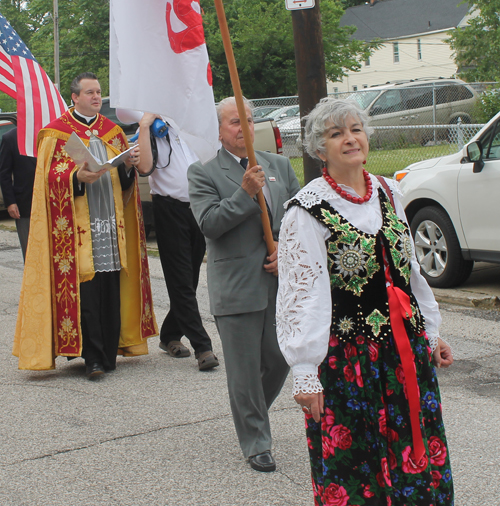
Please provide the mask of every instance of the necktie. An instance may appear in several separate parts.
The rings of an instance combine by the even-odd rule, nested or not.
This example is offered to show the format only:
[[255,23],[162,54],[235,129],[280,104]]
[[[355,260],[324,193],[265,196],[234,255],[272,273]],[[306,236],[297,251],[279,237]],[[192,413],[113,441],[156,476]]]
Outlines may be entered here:
[[248,163],[248,158],[241,158],[240,161],[240,165],[246,170]]

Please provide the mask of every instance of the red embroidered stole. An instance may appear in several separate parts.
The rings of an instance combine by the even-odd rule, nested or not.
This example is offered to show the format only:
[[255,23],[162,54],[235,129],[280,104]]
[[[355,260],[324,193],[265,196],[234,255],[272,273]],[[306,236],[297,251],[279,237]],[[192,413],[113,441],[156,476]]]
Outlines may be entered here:
[[[98,115],[95,122],[89,126],[79,122],[68,111],[60,118],[53,122],[40,133],[39,142],[46,136],[57,138],[51,160],[47,160],[46,184],[47,208],[50,234],[51,264],[54,350],[56,356],[81,356],[82,347],[80,313],[79,283],[89,280],[94,276],[92,256],[92,245],[87,200],[83,198],[76,203],[73,194],[73,175],[77,167],[65,151],[64,146],[73,131],[88,145],[91,134],[101,139],[116,154],[126,149],[128,144],[123,130],[102,115]],[[149,271],[140,199],[136,181],[134,186],[123,195],[125,202],[130,199],[129,205],[133,204],[126,221],[117,169],[112,169],[111,175],[115,197],[115,209],[122,267],[126,270],[130,254],[134,257],[134,245],[129,245],[125,248],[126,241],[125,232],[126,227],[132,227],[138,232],[129,234],[138,240],[140,246],[136,255],[137,269],[133,269],[140,279],[141,299],[138,304],[138,327],[135,335],[140,339],[134,343],[125,343],[125,346],[131,346],[157,333],[152,307],[152,297],[149,279]]]

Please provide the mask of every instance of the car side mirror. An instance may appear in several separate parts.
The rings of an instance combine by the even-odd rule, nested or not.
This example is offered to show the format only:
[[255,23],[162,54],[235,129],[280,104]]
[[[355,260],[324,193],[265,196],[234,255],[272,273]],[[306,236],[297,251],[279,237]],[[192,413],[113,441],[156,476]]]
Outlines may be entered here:
[[484,162],[482,158],[482,147],[480,141],[476,141],[471,143],[467,147],[467,154],[470,161],[473,162],[473,173],[477,173],[481,172],[484,167]]
[[382,107],[380,106],[375,106],[369,110],[369,116],[374,116],[382,113]]

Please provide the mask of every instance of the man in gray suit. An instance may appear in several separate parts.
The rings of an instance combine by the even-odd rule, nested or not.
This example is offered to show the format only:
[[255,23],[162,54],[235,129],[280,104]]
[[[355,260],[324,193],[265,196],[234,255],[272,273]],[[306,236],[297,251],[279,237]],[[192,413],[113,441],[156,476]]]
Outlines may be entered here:
[[[285,202],[297,193],[300,187],[288,159],[278,155],[256,151],[258,165],[249,167],[240,121],[234,97],[230,97],[220,102],[217,108],[219,123],[219,136],[222,146],[215,159],[203,166],[200,161],[192,165],[188,169],[189,191],[192,211],[207,241],[207,270],[210,305],[222,342],[232,414],[242,451],[253,469],[266,472],[275,470],[276,466],[271,450],[272,443],[268,410],[280,391],[288,373],[288,367],[280,352],[276,337],[275,314],[277,287],[277,251],[268,257],[261,220],[261,210],[256,199],[257,193],[262,189],[269,209],[273,236],[277,240]],[[253,120],[250,105],[246,102],[247,119],[253,139]]]

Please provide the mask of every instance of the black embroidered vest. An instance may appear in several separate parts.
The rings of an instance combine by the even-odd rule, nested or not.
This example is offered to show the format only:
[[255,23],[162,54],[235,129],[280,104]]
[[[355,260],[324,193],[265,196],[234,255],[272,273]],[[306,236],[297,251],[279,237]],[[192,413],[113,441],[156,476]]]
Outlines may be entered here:
[[341,342],[353,341],[357,336],[362,335],[376,342],[381,342],[392,336],[390,321],[383,256],[385,251],[393,283],[410,296],[413,316],[408,320],[404,320],[407,330],[420,334],[424,329],[424,319],[410,288],[412,244],[408,227],[396,214],[384,191],[378,189],[383,219],[382,226],[376,234],[367,234],[356,228],[324,200],[308,209],[295,198],[289,204],[302,207],[330,230],[331,234],[326,243],[332,298],[332,323],[331,332],[337,336]]

